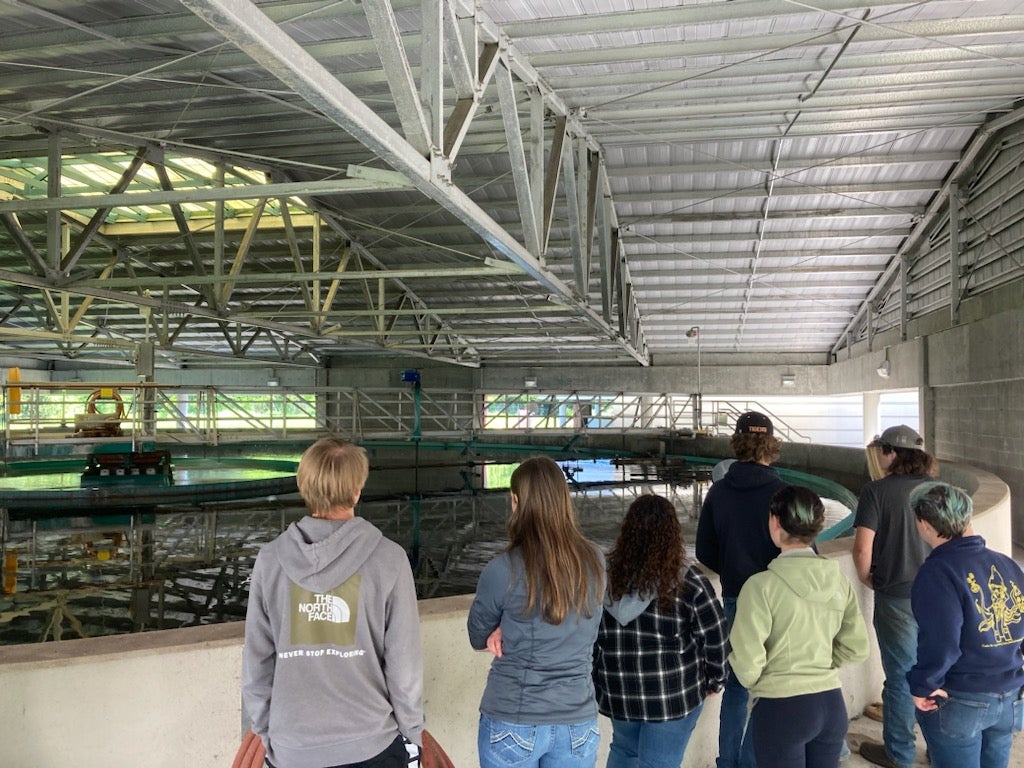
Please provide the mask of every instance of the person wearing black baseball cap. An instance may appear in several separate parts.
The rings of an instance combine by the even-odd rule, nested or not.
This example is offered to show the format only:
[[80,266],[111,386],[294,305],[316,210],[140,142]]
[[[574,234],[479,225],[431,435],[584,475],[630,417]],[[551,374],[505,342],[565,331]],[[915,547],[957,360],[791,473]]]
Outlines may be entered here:
[[[720,576],[724,610],[729,627],[735,621],[737,596],[749,576],[764,570],[779,553],[778,547],[773,543],[768,524],[770,501],[774,493],[787,485],[770,465],[780,456],[781,441],[775,437],[772,420],[762,412],[750,411],[739,416],[730,443],[736,462],[731,465],[723,478],[714,483],[708,491],[700,513],[695,543],[697,559]],[[747,721],[748,692],[730,671],[722,698],[720,715],[718,768],[755,768],[755,759]]]
[[856,510],[853,556],[859,579],[874,592],[874,623],[885,677],[882,695],[883,744],[866,740],[860,746],[860,755],[872,763],[887,768],[910,768],[915,762],[915,709],[906,677],[916,658],[918,629],[911,607],[911,588],[919,567],[929,555],[930,547],[919,537],[910,499],[913,489],[938,474],[938,462],[925,450],[924,441],[916,430],[903,424],[889,427],[870,442],[867,448],[877,452],[879,467],[887,475],[864,485]]

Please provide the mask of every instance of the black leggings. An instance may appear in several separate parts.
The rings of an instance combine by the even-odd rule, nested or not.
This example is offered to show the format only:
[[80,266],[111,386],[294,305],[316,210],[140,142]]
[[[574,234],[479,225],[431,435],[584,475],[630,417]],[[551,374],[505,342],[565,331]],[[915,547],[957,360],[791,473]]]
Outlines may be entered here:
[[[324,767],[326,768],[406,768],[409,762],[409,755],[402,737],[398,736],[384,751],[373,757],[361,762]],[[276,768],[268,759],[266,763],[269,768]]]
[[754,705],[750,719],[754,749],[758,768],[838,768],[840,751],[847,731],[848,719],[844,698],[840,688],[823,692],[776,699],[759,698]]

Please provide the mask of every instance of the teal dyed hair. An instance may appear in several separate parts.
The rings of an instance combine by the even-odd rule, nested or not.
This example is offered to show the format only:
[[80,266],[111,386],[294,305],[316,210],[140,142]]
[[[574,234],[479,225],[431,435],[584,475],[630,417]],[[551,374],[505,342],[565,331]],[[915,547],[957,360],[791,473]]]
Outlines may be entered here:
[[939,536],[945,539],[961,538],[970,523],[973,505],[970,496],[963,489],[938,481],[927,481],[915,487],[910,496],[910,505],[916,517],[930,524]]
[[808,488],[800,486],[787,486],[774,494],[770,502],[769,513],[777,518],[783,530],[790,536],[809,545],[821,530],[824,524],[824,506],[818,495]]

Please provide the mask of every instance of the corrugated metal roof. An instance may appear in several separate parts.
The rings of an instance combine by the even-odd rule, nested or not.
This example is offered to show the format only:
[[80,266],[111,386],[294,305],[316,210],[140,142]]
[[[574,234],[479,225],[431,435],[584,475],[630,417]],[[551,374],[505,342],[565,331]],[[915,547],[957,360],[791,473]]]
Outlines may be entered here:
[[[695,2],[612,0],[549,2],[438,0],[436,17],[423,19],[420,0],[365,0],[358,4],[296,0],[165,0],[68,3],[28,0],[0,8],[0,351],[82,359],[132,360],[136,343],[147,338],[172,365],[222,359],[315,363],[332,354],[379,350],[476,365],[490,362],[673,361],[694,352],[684,332],[697,325],[705,352],[801,354],[824,360],[843,341],[872,331],[858,319],[873,296],[881,325],[900,322],[876,297],[889,294],[892,268],[980,127],[1016,112],[1024,92],[1024,1],[900,3],[856,0]],[[985,285],[1003,281],[1012,263],[995,259],[975,271]]]

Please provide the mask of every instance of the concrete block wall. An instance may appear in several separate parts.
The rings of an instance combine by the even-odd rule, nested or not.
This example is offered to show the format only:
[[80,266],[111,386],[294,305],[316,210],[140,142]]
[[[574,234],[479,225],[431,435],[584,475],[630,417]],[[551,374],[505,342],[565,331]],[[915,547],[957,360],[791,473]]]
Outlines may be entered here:
[[929,336],[926,369],[928,417],[932,425],[934,448],[937,456],[981,467],[999,476],[1011,489],[1014,541],[1024,542],[1024,363],[1024,309],[1015,309]]

